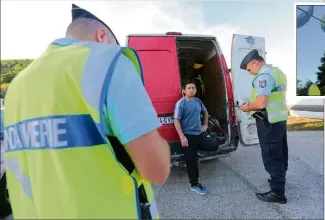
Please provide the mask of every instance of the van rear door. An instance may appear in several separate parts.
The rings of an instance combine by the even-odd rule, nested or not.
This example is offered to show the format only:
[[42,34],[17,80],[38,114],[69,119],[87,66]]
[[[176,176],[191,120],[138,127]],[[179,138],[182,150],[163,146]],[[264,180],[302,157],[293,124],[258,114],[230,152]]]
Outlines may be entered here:
[[256,123],[254,118],[249,118],[247,113],[241,111],[238,105],[240,105],[246,100],[244,99],[249,99],[250,92],[252,85],[252,79],[255,77],[251,75],[245,70],[241,70],[240,65],[243,59],[251,50],[256,49],[258,50],[260,55],[265,59],[266,52],[265,51],[265,39],[262,37],[234,34],[232,41],[231,66],[231,73],[233,85],[233,89],[234,99],[236,106],[236,113],[238,121],[240,128],[240,137],[242,144],[247,146],[250,145],[259,144],[257,133]]
[[173,115],[175,103],[181,98],[181,87],[176,44],[176,40],[174,36],[138,36],[130,35],[128,38],[127,46],[136,50],[139,56],[142,66],[145,87],[157,112],[159,118],[163,125],[159,129],[160,134],[169,142],[177,141],[179,138],[173,124]]

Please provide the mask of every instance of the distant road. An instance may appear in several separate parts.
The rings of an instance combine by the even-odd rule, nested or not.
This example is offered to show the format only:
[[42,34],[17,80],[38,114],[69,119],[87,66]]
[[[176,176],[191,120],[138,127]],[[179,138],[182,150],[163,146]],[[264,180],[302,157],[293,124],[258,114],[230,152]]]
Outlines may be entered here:
[[324,105],[292,105],[294,106],[289,106],[289,108],[290,110],[301,111],[318,112],[324,112]]

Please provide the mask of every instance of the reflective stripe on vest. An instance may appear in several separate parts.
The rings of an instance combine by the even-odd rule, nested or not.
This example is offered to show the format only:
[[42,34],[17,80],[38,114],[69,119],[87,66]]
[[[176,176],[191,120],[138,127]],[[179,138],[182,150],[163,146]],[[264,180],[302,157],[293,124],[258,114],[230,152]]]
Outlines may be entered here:
[[272,123],[279,121],[286,120],[288,115],[288,112],[286,102],[269,102],[266,107],[268,114],[269,121]]
[[[6,95],[6,111],[4,115],[5,127],[5,139],[7,175],[10,197],[15,218],[37,219],[42,218],[85,218],[92,219],[96,218],[133,219],[141,218],[137,188],[140,184],[144,184],[148,200],[151,205],[150,210],[153,218],[159,218],[151,184],[142,179],[135,171],[130,175],[117,159],[110,143],[105,136],[104,117],[101,113],[109,83],[119,56],[123,53],[134,63],[141,77],[141,67],[137,55],[132,49],[87,42],[81,42],[69,39],[59,39],[39,58],[17,76],[11,84]],[[24,86],[24,93],[19,92]]]
[[[286,77],[278,68],[273,68],[270,66],[266,66],[263,71],[267,71],[259,74],[267,74],[271,75],[274,80],[276,84],[274,89],[272,91],[268,98],[268,103],[266,107],[266,108],[268,115],[268,119],[270,123],[275,123],[281,121],[287,120],[288,116],[288,112],[285,95],[286,95],[287,84]],[[256,99],[256,91],[254,87],[252,87],[250,97],[251,102],[255,101]],[[266,72],[268,72],[268,71],[273,73],[270,74]],[[255,78],[253,81],[254,82]]]
[[283,111],[272,112],[268,113],[270,119],[271,118],[286,118],[288,114],[288,111],[287,110],[283,110]]

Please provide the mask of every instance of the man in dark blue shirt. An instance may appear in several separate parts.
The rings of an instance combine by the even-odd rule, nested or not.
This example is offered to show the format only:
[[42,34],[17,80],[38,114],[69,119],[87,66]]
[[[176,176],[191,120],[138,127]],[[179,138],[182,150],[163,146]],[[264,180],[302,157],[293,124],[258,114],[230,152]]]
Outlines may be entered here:
[[[202,143],[203,137],[201,133],[206,131],[208,127],[208,113],[201,100],[195,97],[197,89],[194,81],[190,80],[185,85],[182,92],[183,92],[184,97],[176,103],[174,113],[174,124],[177,131],[179,135],[183,149],[187,171],[189,179],[190,179],[191,189],[199,194],[203,195],[207,194],[207,189],[200,184],[198,180],[199,174],[197,159],[197,156],[200,143]],[[205,112],[204,121],[204,125],[201,125],[200,113]]]

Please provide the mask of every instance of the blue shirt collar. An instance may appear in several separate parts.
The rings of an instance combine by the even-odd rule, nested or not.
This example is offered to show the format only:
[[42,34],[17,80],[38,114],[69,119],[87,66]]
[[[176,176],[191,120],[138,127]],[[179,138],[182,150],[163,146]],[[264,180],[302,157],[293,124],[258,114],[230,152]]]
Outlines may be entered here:
[[265,64],[258,70],[257,75],[258,75],[262,73],[269,72],[271,73],[272,69],[272,65],[270,64]]
[[67,46],[75,43],[80,42],[80,40],[73,38],[61,38],[57,39],[50,44],[55,44],[61,46]]

